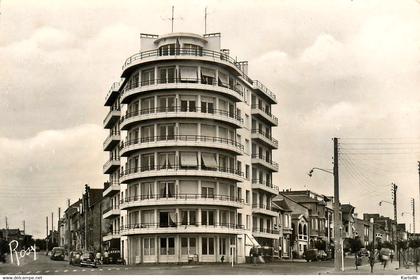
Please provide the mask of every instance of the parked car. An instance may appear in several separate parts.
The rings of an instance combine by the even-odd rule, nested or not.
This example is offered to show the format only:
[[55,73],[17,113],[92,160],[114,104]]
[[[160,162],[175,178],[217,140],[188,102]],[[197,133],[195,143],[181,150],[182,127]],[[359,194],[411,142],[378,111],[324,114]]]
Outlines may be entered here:
[[82,253],[79,251],[71,251],[69,254],[69,264],[72,265],[80,265],[80,261]]
[[317,261],[318,259],[318,250],[316,249],[309,249],[305,251],[303,255],[304,257],[307,262],[312,261]]
[[318,260],[320,260],[324,261],[328,259],[328,257],[327,253],[323,250],[319,250],[318,253]]
[[51,252],[50,260],[59,260],[64,261],[65,257],[65,249],[62,247],[54,247]]
[[104,255],[103,262],[105,264],[125,264],[125,261],[121,258],[121,254],[119,249],[110,249],[108,253],[107,251]]
[[95,268],[97,267],[97,261],[96,261],[94,253],[90,252],[85,252],[87,253],[83,253],[80,258],[80,266],[87,266]]

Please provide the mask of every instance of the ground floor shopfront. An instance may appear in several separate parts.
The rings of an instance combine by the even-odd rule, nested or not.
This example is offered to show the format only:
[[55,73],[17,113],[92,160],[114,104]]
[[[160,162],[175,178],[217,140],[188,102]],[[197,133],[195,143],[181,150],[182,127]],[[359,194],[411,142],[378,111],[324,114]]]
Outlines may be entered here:
[[228,262],[241,263],[245,263],[245,247],[243,235],[229,234],[161,234],[157,235],[131,235],[123,237],[120,245],[126,247],[122,252],[128,264],[151,263],[186,263],[190,262],[201,263]]

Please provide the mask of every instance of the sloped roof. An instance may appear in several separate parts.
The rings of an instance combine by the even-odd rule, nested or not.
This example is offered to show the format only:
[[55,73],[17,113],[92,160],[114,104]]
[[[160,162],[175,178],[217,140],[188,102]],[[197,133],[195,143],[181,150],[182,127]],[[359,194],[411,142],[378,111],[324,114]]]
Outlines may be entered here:
[[350,204],[342,204],[341,207],[341,211],[344,213],[350,213],[356,208]]
[[283,199],[281,200],[273,200],[272,203],[275,207],[277,207],[281,210],[285,212],[292,212],[292,211],[287,204],[287,202]]

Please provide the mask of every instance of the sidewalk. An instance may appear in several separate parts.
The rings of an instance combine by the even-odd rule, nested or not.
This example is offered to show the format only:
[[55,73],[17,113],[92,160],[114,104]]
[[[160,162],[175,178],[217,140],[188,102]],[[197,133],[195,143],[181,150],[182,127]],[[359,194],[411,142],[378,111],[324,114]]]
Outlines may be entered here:
[[[338,273],[333,270],[326,273],[328,274],[363,275],[368,275],[372,274],[379,275],[420,275],[420,272],[416,273],[416,268],[412,265],[408,268],[404,267],[402,261],[400,270],[399,268],[399,263],[396,259],[391,263],[389,260],[384,270],[383,266],[380,262],[376,262],[373,268],[373,273],[371,273],[371,268],[366,257],[363,261],[362,266],[359,266],[357,270],[354,265],[350,267],[345,267],[344,272],[338,272]],[[420,271],[420,266],[418,270]]]

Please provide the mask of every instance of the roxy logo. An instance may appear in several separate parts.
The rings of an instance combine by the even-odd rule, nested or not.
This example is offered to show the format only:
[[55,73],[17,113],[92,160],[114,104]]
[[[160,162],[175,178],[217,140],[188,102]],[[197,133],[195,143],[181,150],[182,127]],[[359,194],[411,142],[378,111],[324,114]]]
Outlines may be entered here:
[[25,250],[20,250],[18,253],[17,249],[19,245],[18,241],[14,240],[12,240],[9,244],[10,253],[11,261],[12,265],[14,263],[14,259],[16,259],[16,263],[19,267],[20,263],[20,260],[26,256],[30,255],[32,251],[34,254],[34,262],[36,259],[36,251],[35,246],[31,246]]

